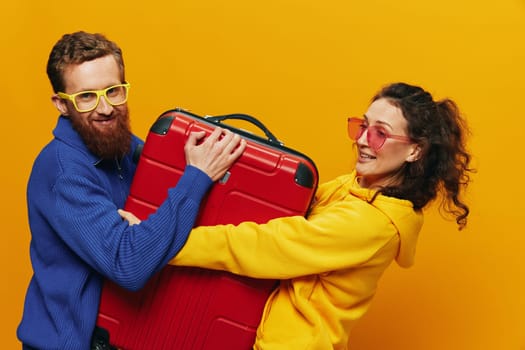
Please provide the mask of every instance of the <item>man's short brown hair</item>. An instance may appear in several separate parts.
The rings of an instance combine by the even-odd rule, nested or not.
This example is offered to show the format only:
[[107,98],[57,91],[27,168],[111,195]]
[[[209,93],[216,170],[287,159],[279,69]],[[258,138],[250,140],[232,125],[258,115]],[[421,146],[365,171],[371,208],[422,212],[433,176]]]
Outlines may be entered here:
[[121,48],[115,43],[107,39],[103,34],[97,33],[87,33],[83,31],[79,31],[74,33],[64,35],[54,46],[50,54],[47,65],[47,74],[55,93],[60,91],[64,92],[65,87],[65,83],[63,79],[64,70],[68,65],[79,64],[109,55],[113,55],[120,69],[122,82],[125,81],[124,63]]

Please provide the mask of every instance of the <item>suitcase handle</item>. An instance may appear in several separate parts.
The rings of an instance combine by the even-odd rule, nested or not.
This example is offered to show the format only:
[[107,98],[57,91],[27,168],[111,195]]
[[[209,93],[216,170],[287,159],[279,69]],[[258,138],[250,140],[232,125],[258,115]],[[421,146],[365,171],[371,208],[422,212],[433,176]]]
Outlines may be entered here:
[[238,113],[234,114],[230,114],[218,116],[206,116],[205,119],[214,122],[219,123],[225,120],[231,119],[242,120],[247,121],[253,124],[262,130],[268,139],[269,142],[282,146],[284,144],[276,138],[263,123],[254,117],[246,114],[241,114]]

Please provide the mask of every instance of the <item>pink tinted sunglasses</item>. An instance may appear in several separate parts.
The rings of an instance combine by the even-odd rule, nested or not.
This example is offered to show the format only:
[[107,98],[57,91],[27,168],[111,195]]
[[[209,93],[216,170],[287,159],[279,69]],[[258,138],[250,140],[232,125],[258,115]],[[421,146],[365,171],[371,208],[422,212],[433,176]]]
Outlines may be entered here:
[[411,138],[407,136],[395,135],[390,134],[387,130],[379,126],[373,125],[367,125],[367,123],[364,119],[355,117],[349,117],[348,120],[348,135],[352,140],[356,141],[362,136],[365,131],[367,131],[367,140],[369,147],[373,149],[376,152],[382,147],[387,139],[393,139],[401,142],[408,143],[412,142]]

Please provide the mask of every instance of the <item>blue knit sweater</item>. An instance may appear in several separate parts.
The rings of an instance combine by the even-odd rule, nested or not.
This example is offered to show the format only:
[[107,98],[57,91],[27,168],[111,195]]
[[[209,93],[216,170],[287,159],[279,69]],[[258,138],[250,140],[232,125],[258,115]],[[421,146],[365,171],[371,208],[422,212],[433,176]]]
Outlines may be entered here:
[[213,182],[207,175],[195,167],[187,166],[176,187],[169,190],[167,199],[155,213],[138,225],[131,226],[118,215],[117,210],[124,205],[136,167],[130,155],[141,142],[135,135],[132,141],[132,152],[118,162],[101,160],[89,152],[67,118],[59,117],[53,139],[41,152],[34,163],[27,190],[28,215],[32,238],[30,246],[30,255],[34,272],[27,291],[22,320],[17,331],[17,336],[24,344],[40,349],[75,350],[87,350],[96,321],[103,279],[107,278],[130,290],[140,289],[154,273],[160,270],[183,246],[194,223],[201,200]]

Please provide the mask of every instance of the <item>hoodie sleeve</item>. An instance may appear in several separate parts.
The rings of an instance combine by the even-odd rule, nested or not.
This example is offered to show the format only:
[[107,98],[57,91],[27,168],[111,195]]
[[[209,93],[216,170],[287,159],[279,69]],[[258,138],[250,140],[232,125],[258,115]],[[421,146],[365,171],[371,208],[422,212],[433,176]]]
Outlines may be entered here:
[[271,278],[284,279],[354,267],[365,263],[379,254],[387,254],[390,261],[396,256],[399,238],[397,230],[388,217],[367,202],[349,195],[347,199],[314,208],[308,220],[300,216],[278,218],[261,225],[251,222],[245,222],[237,226],[229,225],[202,227],[194,229],[184,247],[170,263],[176,265],[187,265],[222,270],[257,278]]

